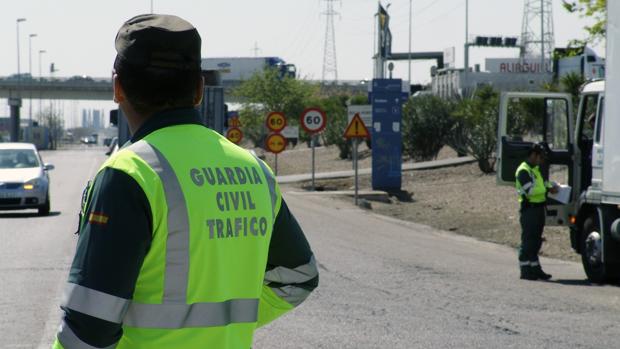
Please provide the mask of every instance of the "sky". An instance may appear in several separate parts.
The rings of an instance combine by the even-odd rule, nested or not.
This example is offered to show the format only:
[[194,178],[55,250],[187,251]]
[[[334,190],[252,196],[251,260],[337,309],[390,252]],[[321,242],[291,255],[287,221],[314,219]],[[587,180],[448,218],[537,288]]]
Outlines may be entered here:
[[[20,72],[29,72],[29,34],[36,33],[37,37],[32,38],[32,75],[39,76],[39,50],[47,51],[42,56],[43,76],[49,75],[49,64],[54,61],[58,76],[85,75],[95,77],[109,77],[115,56],[114,39],[117,31],[124,21],[138,14],[150,12],[151,0],[22,0],[18,1],[2,0],[5,4],[0,12],[0,42],[5,43],[0,53],[0,77],[17,73],[17,47],[16,18],[27,18],[20,25]],[[207,57],[254,56],[255,44],[260,49],[258,56],[277,56],[296,65],[301,77],[320,80],[322,72],[326,17],[321,14],[327,6],[324,0],[265,0],[261,1],[239,0],[214,1],[210,0],[152,0],[154,12],[178,15],[191,22],[197,28],[203,39],[202,54]],[[374,27],[373,16],[377,9],[377,0],[343,0],[334,4],[340,15],[335,20],[338,76],[340,80],[372,79],[373,31]],[[463,67],[463,45],[465,37],[465,0],[413,0],[413,21],[412,43],[413,51],[441,51],[450,47],[456,47],[456,67]],[[469,0],[469,35],[520,36],[524,0]],[[561,0],[553,0],[555,37],[556,47],[565,46],[569,40],[584,37],[583,26],[588,23],[576,15],[567,13],[561,6]],[[406,52],[408,47],[409,0],[392,0],[390,8],[393,52]],[[81,108],[112,109],[113,103],[65,101],[59,104],[66,112],[69,126],[76,121],[76,113],[81,118]],[[514,57],[519,54],[517,49],[472,48],[470,52],[470,64],[484,64],[484,57]],[[413,83],[429,83],[432,61],[413,62]],[[407,63],[397,63],[394,72],[394,77],[407,79]],[[0,101],[0,115],[7,113],[6,101]],[[594,47],[599,54],[604,55],[604,48]]]

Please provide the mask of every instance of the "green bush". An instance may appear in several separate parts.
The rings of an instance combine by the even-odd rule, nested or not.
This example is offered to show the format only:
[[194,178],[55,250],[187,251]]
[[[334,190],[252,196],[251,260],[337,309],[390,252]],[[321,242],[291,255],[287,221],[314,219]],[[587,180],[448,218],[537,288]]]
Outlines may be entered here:
[[256,105],[246,104],[248,105],[243,105],[239,111],[239,117],[241,124],[241,129],[244,134],[244,138],[250,140],[255,147],[264,147],[264,141],[268,131],[265,125],[266,115],[262,108]]
[[453,103],[435,96],[427,95],[409,99],[403,108],[402,131],[404,153],[417,161],[425,161],[435,159],[440,150],[446,143],[446,137],[450,132],[454,123],[452,119],[451,113],[453,109]]
[[497,141],[497,130],[499,110],[499,94],[490,87],[486,86],[477,91],[472,99],[464,99],[459,102],[453,114],[454,121],[449,142],[452,147],[458,152],[467,154],[475,158],[481,171],[485,173],[490,173],[494,172],[495,159],[493,155],[496,149]]

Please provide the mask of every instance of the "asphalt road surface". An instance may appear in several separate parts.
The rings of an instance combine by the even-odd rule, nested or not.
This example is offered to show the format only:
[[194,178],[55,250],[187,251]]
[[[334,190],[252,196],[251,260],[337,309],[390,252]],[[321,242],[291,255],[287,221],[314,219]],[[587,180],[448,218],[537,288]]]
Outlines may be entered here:
[[[553,282],[519,281],[515,250],[417,225],[379,216],[355,208],[347,203],[327,198],[294,193],[292,189],[284,188],[287,202],[306,231],[320,264],[321,280],[319,288],[300,308],[256,332],[254,348],[618,348],[620,339],[620,288],[615,286],[591,286],[586,282],[580,266],[574,263],[543,259],[544,268],[555,276]],[[0,213],[0,348],[49,348],[59,321],[58,303],[75,245],[75,231],[82,188],[105,158],[100,149],[45,152],[44,160],[55,164],[57,169],[52,172],[52,216],[41,218],[25,213]]]

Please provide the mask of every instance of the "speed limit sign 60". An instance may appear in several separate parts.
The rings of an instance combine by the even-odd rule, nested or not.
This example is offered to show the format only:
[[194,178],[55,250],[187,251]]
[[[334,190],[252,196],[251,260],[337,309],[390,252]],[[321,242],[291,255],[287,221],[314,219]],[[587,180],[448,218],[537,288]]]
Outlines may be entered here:
[[322,109],[316,108],[308,108],[301,114],[300,123],[305,130],[307,132],[311,134],[321,132],[326,126],[327,120],[326,115]]
[[275,132],[279,132],[283,130],[286,126],[286,118],[283,113],[277,112],[271,112],[268,116],[266,120],[266,125],[271,131]]

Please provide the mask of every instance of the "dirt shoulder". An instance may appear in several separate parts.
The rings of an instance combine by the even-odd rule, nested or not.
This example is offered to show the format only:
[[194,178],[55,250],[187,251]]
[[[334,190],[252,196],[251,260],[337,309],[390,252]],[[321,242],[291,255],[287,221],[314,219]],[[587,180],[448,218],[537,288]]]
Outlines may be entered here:
[[[391,197],[391,203],[371,202],[372,210],[377,213],[405,220],[428,225],[439,229],[473,237],[483,240],[506,245],[517,248],[520,244],[520,230],[517,198],[514,188],[496,185],[494,175],[485,175],[481,173],[476,163],[452,167],[430,170],[404,172],[402,189],[412,194],[412,201],[401,201]],[[546,239],[541,254],[545,256],[578,262],[579,256],[571,249],[568,228],[546,227],[544,234]],[[316,183],[331,189],[346,190],[353,189],[353,178],[333,180],[321,180]],[[360,176],[360,189],[369,190],[371,186],[371,176]],[[450,155],[450,150],[442,151],[444,157]],[[297,188],[305,187],[308,183],[298,183]],[[346,200],[352,203],[352,199],[345,197],[338,197],[342,200]],[[346,161],[349,170],[352,163]]]

